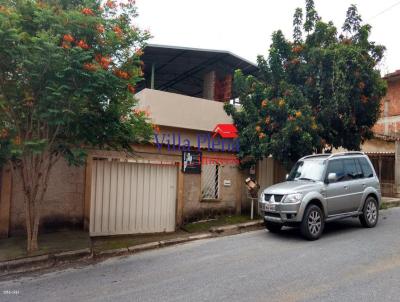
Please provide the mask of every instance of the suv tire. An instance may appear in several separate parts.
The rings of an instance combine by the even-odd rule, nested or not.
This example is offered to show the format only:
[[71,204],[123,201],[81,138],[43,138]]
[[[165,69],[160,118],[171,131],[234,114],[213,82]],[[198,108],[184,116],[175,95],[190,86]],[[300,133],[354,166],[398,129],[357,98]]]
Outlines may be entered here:
[[366,199],[364,207],[363,212],[359,217],[360,221],[362,225],[363,226],[367,228],[371,228],[375,227],[378,221],[379,215],[379,210],[378,203],[374,197],[371,196]]
[[309,205],[306,209],[300,227],[301,234],[308,240],[316,240],[320,238],[323,232],[325,223],[324,220],[324,216],[322,211],[320,207],[316,205]]
[[264,222],[266,229],[272,233],[276,233],[280,232],[283,225],[281,224],[268,221],[264,221]]

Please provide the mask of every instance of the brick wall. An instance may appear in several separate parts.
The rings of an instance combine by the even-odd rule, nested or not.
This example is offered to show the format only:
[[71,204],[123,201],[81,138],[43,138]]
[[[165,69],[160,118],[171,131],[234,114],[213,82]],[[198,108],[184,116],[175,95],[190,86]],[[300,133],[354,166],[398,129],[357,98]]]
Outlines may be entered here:
[[400,115],[400,78],[399,80],[393,81],[388,81],[388,88],[386,96],[384,97],[382,101],[385,102],[385,101],[389,101],[388,111],[388,115],[386,116],[395,116]]
[[387,94],[382,98],[381,103],[381,117],[373,128],[374,133],[388,135],[397,135],[400,131],[400,78],[388,78],[387,81],[388,87]]

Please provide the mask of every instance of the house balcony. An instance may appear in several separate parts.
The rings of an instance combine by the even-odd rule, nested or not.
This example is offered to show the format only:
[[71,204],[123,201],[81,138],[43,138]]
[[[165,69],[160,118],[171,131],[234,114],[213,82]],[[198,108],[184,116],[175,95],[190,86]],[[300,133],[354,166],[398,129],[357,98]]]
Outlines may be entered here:
[[230,124],[233,122],[231,117],[227,115],[223,108],[224,103],[220,102],[168,92],[145,88],[135,95],[138,100],[137,108],[149,110],[151,121],[161,127],[165,127],[192,130],[199,131],[212,132],[217,124]]

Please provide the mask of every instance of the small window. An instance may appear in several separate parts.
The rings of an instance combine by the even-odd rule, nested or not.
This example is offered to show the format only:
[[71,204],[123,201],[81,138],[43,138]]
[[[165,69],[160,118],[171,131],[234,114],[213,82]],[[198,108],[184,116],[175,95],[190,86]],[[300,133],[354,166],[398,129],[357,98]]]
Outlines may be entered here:
[[358,160],[362,169],[363,175],[363,177],[367,178],[372,177],[373,177],[374,174],[371,166],[367,160],[366,158],[360,157]]
[[329,173],[336,173],[337,178],[337,182],[339,181],[343,181],[345,176],[345,174],[342,160],[330,160],[328,166],[326,175],[326,179],[328,177]]
[[216,163],[215,164],[211,163],[207,164],[202,167],[201,176],[201,189],[202,199],[205,200],[209,200],[218,199],[219,197],[219,185],[220,169],[220,165]]
[[363,174],[357,162],[352,158],[348,158],[350,159],[344,159],[343,163],[344,165],[344,171],[345,173],[344,180],[351,180],[355,179],[362,178]]

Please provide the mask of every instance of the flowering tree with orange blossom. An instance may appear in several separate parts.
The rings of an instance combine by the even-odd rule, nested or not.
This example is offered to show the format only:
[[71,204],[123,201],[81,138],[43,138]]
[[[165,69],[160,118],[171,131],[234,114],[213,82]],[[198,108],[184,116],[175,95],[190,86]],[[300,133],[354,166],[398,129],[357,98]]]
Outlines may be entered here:
[[40,221],[40,215],[51,171],[57,161],[63,157],[72,165],[83,165],[86,155],[84,147],[104,148],[131,151],[131,144],[148,141],[152,132],[152,127],[145,112],[131,109],[135,106],[134,96],[136,83],[141,80],[142,74],[141,50],[150,34],[133,26],[137,11],[134,1],[118,1],[76,0],[72,1],[60,0],[16,0],[12,1],[0,1],[0,166],[9,163],[15,176],[21,179],[24,191],[27,239],[27,251],[35,251],[38,247],[37,239]]
[[296,9],[293,22],[294,28],[292,41],[287,40],[281,31],[274,32],[268,58],[258,57],[259,77],[246,77],[238,70],[235,76],[235,89],[242,105],[238,107],[227,103],[224,108],[232,117],[239,131],[240,141],[240,150],[239,157],[243,166],[254,164],[258,160],[270,155],[282,163],[288,168],[302,156],[316,152],[330,151],[334,148],[342,147],[352,150],[359,150],[362,142],[372,137],[371,129],[377,120],[380,112],[380,100],[385,95],[386,85],[381,78],[377,66],[383,57],[384,47],[371,42],[368,38],[372,27],[363,24],[355,6],[348,9],[341,34],[331,22],[326,23],[321,20],[316,11],[312,0],[307,0],[304,23],[302,9]]

